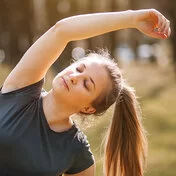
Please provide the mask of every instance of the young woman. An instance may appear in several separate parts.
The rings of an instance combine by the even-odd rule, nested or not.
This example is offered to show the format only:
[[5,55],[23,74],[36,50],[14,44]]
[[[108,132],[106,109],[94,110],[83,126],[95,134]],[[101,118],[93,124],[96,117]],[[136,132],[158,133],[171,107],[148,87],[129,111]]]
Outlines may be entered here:
[[6,79],[1,89],[0,96],[0,176],[38,175],[45,176],[63,175],[78,176],[93,176],[95,166],[94,159],[89,147],[89,144],[85,136],[74,123],[70,117],[72,114],[79,113],[100,115],[115,102],[115,108],[114,113],[107,137],[104,166],[105,170],[105,176],[142,176],[145,160],[147,146],[144,132],[138,111],[138,106],[133,89],[125,84],[119,69],[115,63],[105,55],[95,54],[90,54],[77,62],[68,67],[57,75],[52,82],[52,88],[48,93],[42,91],[43,79],[46,73],[55,60],[56,60],[70,41],[85,39],[112,31],[128,28],[135,28],[149,36],[161,39],[167,38],[170,34],[169,21],[160,13],[153,9],[142,10],[91,14],[70,17],[59,21],[34,43],[24,55],[21,60]]

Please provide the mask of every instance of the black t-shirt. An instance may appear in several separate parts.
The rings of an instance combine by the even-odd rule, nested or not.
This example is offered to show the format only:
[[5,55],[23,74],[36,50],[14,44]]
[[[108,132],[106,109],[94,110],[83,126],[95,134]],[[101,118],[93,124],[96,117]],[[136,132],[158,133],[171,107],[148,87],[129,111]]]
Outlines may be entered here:
[[94,159],[89,147],[89,144],[83,132],[75,125],[67,131],[58,133],[50,129],[45,117],[43,110],[41,88],[42,90],[43,80],[42,80],[34,84],[8,93],[2,94],[0,91],[0,176],[51,176],[62,175],[62,173],[75,174],[80,172],[88,168],[94,163]]

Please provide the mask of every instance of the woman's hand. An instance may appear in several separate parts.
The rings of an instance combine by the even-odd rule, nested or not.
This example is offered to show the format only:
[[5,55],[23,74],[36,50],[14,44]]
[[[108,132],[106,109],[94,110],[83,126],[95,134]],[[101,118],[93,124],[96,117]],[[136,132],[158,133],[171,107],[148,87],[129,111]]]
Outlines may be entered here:
[[147,35],[151,37],[161,39],[165,39],[170,36],[171,31],[170,26],[170,21],[165,18],[161,13],[154,9],[147,9],[145,10],[139,10],[135,11],[134,20],[135,25],[138,30]]

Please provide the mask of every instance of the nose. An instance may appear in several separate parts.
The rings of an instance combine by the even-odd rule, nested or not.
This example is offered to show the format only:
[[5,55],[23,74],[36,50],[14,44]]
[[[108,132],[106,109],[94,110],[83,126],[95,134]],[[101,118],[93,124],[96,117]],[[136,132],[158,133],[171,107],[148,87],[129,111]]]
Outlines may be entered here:
[[72,74],[71,76],[70,74],[70,80],[73,85],[77,84],[77,76]]
[[69,75],[71,83],[74,85],[75,85],[80,81],[86,79],[86,75],[83,73],[74,73]]

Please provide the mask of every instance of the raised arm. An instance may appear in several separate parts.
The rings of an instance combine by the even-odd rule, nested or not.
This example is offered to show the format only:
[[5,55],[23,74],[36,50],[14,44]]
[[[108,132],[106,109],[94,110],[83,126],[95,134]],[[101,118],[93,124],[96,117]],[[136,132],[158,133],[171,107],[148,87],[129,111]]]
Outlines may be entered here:
[[[170,35],[169,21],[164,17],[156,10],[148,9],[150,10],[125,11],[119,12],[99,13],[75,16],[63,19],[64,20],[59,21],[37,40],[28,50],[24,55],[21,60],[9,75],[5,81],[1,92],[6,92],[14,90],[31,84],[38,81],[44,77],[49,68],[56,60],[62,52],[66,46],[69,41],[85,39],[113,31],[121,29],[130,28],[136,28],[147,35],[157,38],[166,38]],[[159,31],[154,30],[155,28],[159,28]]]
[[[99,13],[83,15],[75,16],[64,19],[58,22],[63,24],[63,29],[67,36],[69,41],[79,40],[88,38],[109,32],[122,29],[129,28],[135,28],[147,35],[154,38],[163,39],[167,38],[170,34],[170,23],[161,13],[154,9],[147,9],[143,10],[131,10],[118,12],[104,13]],[[75,28],[72,27],[75,26]]]

